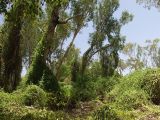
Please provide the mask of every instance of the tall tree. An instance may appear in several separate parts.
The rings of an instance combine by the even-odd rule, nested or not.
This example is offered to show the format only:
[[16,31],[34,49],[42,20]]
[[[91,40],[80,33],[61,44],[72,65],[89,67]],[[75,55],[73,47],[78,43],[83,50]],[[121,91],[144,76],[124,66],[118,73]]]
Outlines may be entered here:
[[146,62],[147,57],[145,48],[137,44],[132,43],[129,43],[125,44],[125,45],[122,51],[121,52],[126,56],[126,60],[124,60],[126,68],[130,69],[130,71],[136,70],[144,68],[147,63]]
[[[111,70],[110,68],[109,71],[104,71],[109,68],[107,67],[114,67],[113,72],[115,68],[116,69],[118,62],[118,52],[122,47],[124,42],[124,38],[121,37],[120,34],[121,27],[130,21],[131,21],[133,16],[129,14],[129,13],[125,11],[122,15],[121,19],[119,20],[114,17],[114,14],[117,9],[118,9],[119,5],[119,1],[117,0],[103,0],[103,2],[99,4],[99,8],[95,15],[97,19],[94,22],[96,31],[91,35],[91,38],[89,42],[90,44],[90,46],[83,56],[81,73],[84,74],[84,72],[92,57],[94,55],[97,53],[100,53],[101,59],[102,69],[104,72],[103,73],[107,76]],[[109,64],[112,62],[114,64]]]
[[41,16],[36,19],[37,20],[32,20],[27,17],[25,19],[23,22],[23,27],[21,31],[21,36],[22,36],[21,40],[22,55],[23,60],[22,64],[23,68],[24,66],[27,70],[31,64],[32,60],[32,58],[34,51],[35,48],[42,37],[44,32],[43,30],[46,26],[46,21],[47,21],[45,17],[45,15],[41,15]]
[[3,65],[2,56],[2,46],[0,42],[0,87],[2,87],[2,63]]
[[147,68],[155,68],[153,67],[159,68],[160,66],[160,39],[155,39],[153,40],[146,40],[145,44],[143,46],[135,43],[126,43],[122,51],[120,51],[124,56],[125,54],[125,60],[124,57],[121,61],[121,64],[119,64],[119,68],[124,70],[127,69],[131,71]]
[[76,37],[82,28],[85,27],[88,22],[91,21],[93,16],[92,17],[95,8],[96,2],[95,0],[90,0],[86,1],[84,0],[80,0],[76,2],[74,1],[72,1],[71,4],[72,8],[71,8],[73,16],[74,16],[73,21],[74,30],[73,31],[73,37],[63,56],[60,58],[57,64],[57,69],[56,76],[59,77],[60,73],[60,68],[62,65],[65,59],[69,54],[70,49],[71,49],[76,38]]
[[68,22],[68,20],[64,21],[60,21],[59,18],[59,14],[61,7],[66,5],[68,2],[64,0],[60,0],[52,1],[53,0],[49,1],[50,0],[46,1],[48,5],[50,5],[52,9],[49,15],[49,20],[48,27],[44,35],[40,41],[35,51],[33,60],[30,68],[29,69],[28,73],[27,78],[28,83],[33,84],[38,84],[40,80],[41,80],[44,73],[47,68],[47,70],[49,69],[47,64],[46,62],[51,49],[52,49],[52,45],[57,43],[56,42],[53,38],[54,38],[55,30],[58,24],[64,24]]
[[4,43],[3,48],[3,53],[2,53],[4,64],[3,80],[3,84],[4,90],[10,92],[15,89],[16,89],[16,87],[20,81],[21,77],[22,56],[21,51],[21,30],[23,26],[23,20],[26,15],[29,16],[35,17],[36,14],[38,14],[39,6],[38,8],[39,0],[34,1],[30,0],[16,0],[14,1],[13,1],[11,9],[7,13],[6,21],[4,27],[7,28],[7,37]]
[[[46,1],[50,8],[51,8],[49,16],[50,17],[48,25],[48,29],[39,44],[36,50],[35,55],[33,60],[32,65],[29,71],[28,76],[28,82],[31,83],[38,84],[42,77],[46,67],[48,67],[47,61],[50,51],[52,50],[53,54],[55,52],[60,44],[58,43],[60,42],[55,40],[57,39],[53,39],[56,37],[56,31],[58,27],[57,25],[67,24],[71,19],[73,22],[73,38],[70,44],[65,52],[62,57],[60,57],[57,63],[56,72],[58,75],[60,71],[59,71],[64,59],[62,59],[67,57],[70,50],[73,45],[75,38],[81,29],[86,23],[83,21],[89,21],[91,14],[91,9],[93,6],[95,2],[95,0],[91,0],[87,1],[83,0],[75,1],[76,0],[68,1],[62,0],[60,1]],[[66,9],[66,13],[68,12],[66,8],[67,5],[71,5],[70,14],[71,17],[66,18],[66,20],[61,20],[62,14]],[[90,4],[86,4],[86,2],[88,3],[92,3]],[[54,45],[54,46],[51,45],[55,44]]]

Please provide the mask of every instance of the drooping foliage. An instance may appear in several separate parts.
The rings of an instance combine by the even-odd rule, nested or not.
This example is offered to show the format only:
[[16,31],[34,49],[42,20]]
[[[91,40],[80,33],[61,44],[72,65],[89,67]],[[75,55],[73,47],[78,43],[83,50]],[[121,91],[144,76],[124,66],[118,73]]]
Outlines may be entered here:
[[43,75],[41,79],[41,83],[43,88],[49,92],[59,91],[60,89],[56,78],[52,71],[48,68],[47,68],[43,71]]
[[[107,75],[113,75],[114,70],[117,68],[118,62],[118,51],[122,49],[124,41],[124,38],[120,36],[121,27],[130,21],[131,21],[133,16],[126,12],[123,13],[121,19],[119,20],[114,17],[114,12],[118,9],[119,5],[119,2],[116,0],[112,1],[103,1],[102,4],[99,5],[99,8],[96,14],[95,15],[97,19],[94,20],[94,23],[96,31],[95,32],[91,34],[91,38],[89,42],[90,44],[90,48],[84,53],[82,63],[82,74],[84,73],[85,69],[93,55],[97,54],[95,53],[100,53],[101,59],[102,68],[104,72],[103,73]],[[110,74],[108,73],[111,72]]]
[[50,16],[49,23],[46,33],[45,33],[36,49],[34,55],[33,61],[27,76],[27,80],[29,84],[39,84],[39,82],[41,79],[45,70],[48,69],[49,69],[47,65],[46,61],[48,57],[49,52],[52,47],[51,47],[53,40],[55,29],[58,24],[59,20],[59,9],[61,5],[61,1],[53,3],[52,2],[53,6],[52,11]]
[[126,59],[122,59],[120,60],[119,69],[120,70],[125,71],[123,70],[129,69],[131,71],[139,70],[142,69],[155,67],[158,68],[160,67],[160,50],[159,46],[160,41],[159,39],[156,39],[152,40],[146,40],[144,45],[142,45],[134,43],[126,43],[124,46],[123,51],[122,49],[121,54],[125,55],[127,57]]
[[[78,12],[77,9],[81,6],[77,6],[77,8],[72,10],[71,13],[73,16],[64,21],[62,21],[60,20],[60,16],[61,14],[59,13],[61,9],[65,8],[66,5],[70,3],[66,2],[58,2],[59,4],[52,3],[53,5],[53,6],[50,13],[49,24],[48,28],[42,39],[41,43],[43,43],[37,48],[36,52],[38,50],[37,54],[35,54],[33,62],[30,70],[28,74],[28,80],[30,83],[39,84],[37,83],[41,80],[45,67],[43,66],[47,66],[47,61],[50,51],[55,52],[56,49],[58,48],[59,44],[55,47],[55,46],[57,43],[56,39],[53,39],[56,37],[56,33],[55,28],[59,26],[56,25],[62,24],[66,24],[71,20],[73,19],[75,26],[76,26],[74,31],[73,32],[74,35],[72,41],[69,46],[67,50],[65,51],[64,56],[62,56],[57,63],[58,63],[56,69],[57,73],[61,72],[59,71],[64,59],[65,58],[67,57],[70,50],[73,45],[74,40],[81,28],[85,23],[81,22],[87,19],[90,14],[89,13],[91,12],[90,7],[92,8],[92,6],[87,7],[88,4],[84,4],[84,1],[75,1],[70,2],[75,6],[75,4],[80,4],[81,2],[85,5],[80,9],[86,8],[84,9],[87,9],[81,13],[76,13]],[[88,1],[93,4],[94,2],[94,0]],[[39,65],[40,62],[43,67],[39,67],[40,63]],[[54,43],[54,47],[50,46]],[[51,4],[48,6],[51,7]],[[79,20],[81,21],[76,21]],[[38,77],[37,75],[38,73]],[[59,76],[58,74],[57,76]],[[34,76],[36,77],[33,77]]]
[[31,18],[33,18],[38,14],[39,8],[39,2],[38,0],[34,1],[30,1],[22,0],[24,1],[19,0],[21,1],[13,1],[12,6],[8,12],[6,14],[6,22],[4,26],[5,29],[3,29],[4,31],[7,27],[7,33],[5,34],[7,37],[5,39],[3,47],[3,52],[2,54],[4,63],[3,82],[3,86],[5,90],[9,92],[15,89],[16,89],[17,86],[21,78],[22,61],[21,46],[21,30],[23,26],[23,20],[26,16],[26,15]]
[[[122,12],[122,16],[119,20],[113,16],[116,10],[117,10],[119,6],[119,2],[117,0],[111,1],[106,1],[104,0],[103,2],[99,4],[98,8],[92,16],[96,16],[94,22],[94,26],[96,31],[91,34],[89,42],[90,46],[85,52],[82,57],[82,61],[80,63],[76,58],[75,60],[72,67],[72,81],[74,81],[73,86],[73,91],[72,95],[71,102],[74,102],[74,100],[78,100],[83,101],[92,99],[95,93],[97,92],[93,92],[96,88],[94,84],[91,82],[93,82],[95,78],[92,78],[87,71],[88,70],[89,71],[91,66],[90,65],[93,56],[94,56],[97,52],[100,59],[101,68],[100,66],[101,71],[99,76],[108,77],[109,77],[113,76],[116,69],[118,65],[119,55],[118,57],[118,52],[122,49],[124,42],[124,38],[120,36],[121,27],[130,21],[131,21],[133,16],[131,15],[127,12]],[[102,96],[101,96],[103,100],[103,92],[100,92]],[[91,90],[92,92],[94,94],[90,94]]]

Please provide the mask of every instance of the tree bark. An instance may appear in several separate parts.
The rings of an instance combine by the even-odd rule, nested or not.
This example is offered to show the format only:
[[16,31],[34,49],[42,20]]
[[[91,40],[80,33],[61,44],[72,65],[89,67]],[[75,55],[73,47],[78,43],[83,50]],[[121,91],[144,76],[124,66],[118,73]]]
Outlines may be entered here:
[[3,87],[2,74],[2,63],[3,65],[2,56],[2,46],[0,44],[0,88]]
[[40,42],[38,46],[35,50],[34,55],[34,59],[33,57],[32,63],[30,67],[27,80],[29,84],[39,84],[39,81],[42,79],[43,73],[47,66],[46,61],[48,57],[50,51],[54,42],[53,39],[56,27],[58,25],[59,15],[59,10],[60,6],[55,7],[52,11],[51,16],[48,27],[47,31],[44,36]]
[[4,63],[3,81],[3,86],[5,91],[10,92],[16,89],[16,88],[19,83],[21,78],[22,60],[21,50],[20,43],[21,36],[20,33],[22,27],[22,23],[21,19],[23,12],[23,6],[19,6],[17,9],[17,12],[15,9],[15,13],[9,13],[12,15],[10,19],[13,17],[13,19],[8,21],[9,27],[10,27],[7,40],[6,41],[4,44],[4,49],[2,54]]

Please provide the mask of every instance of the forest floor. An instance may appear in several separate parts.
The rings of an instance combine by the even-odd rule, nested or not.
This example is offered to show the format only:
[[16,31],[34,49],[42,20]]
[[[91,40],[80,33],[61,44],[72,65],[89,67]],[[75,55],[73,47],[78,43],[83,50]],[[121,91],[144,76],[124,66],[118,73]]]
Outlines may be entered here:
[[76,118],[87,119],[87,117],[92,115],[95,111],[104,105],[105,104],[99,101],[90,101],[88,102],[80,102],[78,106],[70,111],[69,110],[69,114],[72,118]]
[[[72,119],[77,118],[81,118],[83,120],[87,120],[91,118],[87,116],[92,116],[94,112],[95,112],[99,109],[105,105],[105,104],[99,101],[90,101],[88,102],[81,102],[77,108],[73,109],[68,113],[71,117]],[[150,105],[152,106],[142,106],[132,111],[131,110],[131,114],[135,117],[133,119],[129,119],[124,117],[124,120],[160,120],[160,106],[154,105]]]

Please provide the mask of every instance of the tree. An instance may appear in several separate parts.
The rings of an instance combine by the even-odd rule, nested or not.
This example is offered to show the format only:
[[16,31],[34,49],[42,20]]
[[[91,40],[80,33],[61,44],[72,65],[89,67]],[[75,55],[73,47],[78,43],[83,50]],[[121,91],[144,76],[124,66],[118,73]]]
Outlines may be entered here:
[[60,73],[60,71],[59,70],[63,62],[68,55],[70,50],[71,49],[76,38],[76,37],[82,28],[85,27],[86,24],[93,19],[92,16],[96,3],[96,1],[94,0],[90,0],[86,1],[84,0],[80,0],[76,2],[75,1],[71,2],[72,6],[73,14],[75,17],[73,19],[74,30],[73,33],[73,37],[68,47],[67,48],[67,49],[64,54],[59,60],[57,64],[57,69],[56,76],[58,77]]
[[0,43],[0,87],[2,87],[2,67],[3,69],[2,64],[3,64],[2,57],[2,45]]
[[137,0],[137,3],[141,4],[145,4],[146,5],[144,6],[149,8],[153,6],[157,8],[159,8],[160,6],[160,0]]
[[123,49],[122,52],[126,57],[127,55],[126,61],[125,59],[126,68],[129,68],[132,72],[132,70],[136,70],[144,68],[146,63],[144,62],[146,62],[145,55],[146,51],[142,46],[132,43],[127,43]]
[[[146,55],[147,53],[146,60],[148,63],[148,65],[149,63],[151,67],[155,67],[159,68],[160,66],[160,45],[159,47],[160,43],[160,39],[153,39],[155,40],[150,41],[152,40],[147,40],[146,42],[147,44],[145,48],[146,48],[146,53],[147,51]],[[147,61],[148,57],[150,60]]]
[[[47,62],[48,56],[50,52],[51,49],[53,53],[58,48],[59,44],[56,44],[60,42],[52,38],[55,38],[56,28],[58,27],[57,25],[67,24],[72,19],[76,27],[75,28],[73,34],[73,38],[69,46],[64,54],[64,57],[60,58],[59,62],[58,60],[57,70],[59,73],[59,66],[61,66],[63,62],[63,58],[67,56],[72,46],[76,36],[80,30],[82,25],[83,26],[84,26],[83,19],[86,19],[86,15],[90,15],[86,9],[91,7],[86,6],[86,1],[74,1],[74,0],[70,2],[65,1],[61,0],[63,1],[47,1],[47,4],[52,8],[49,17],[50,15],[50,18],[48,28],[42,39],[39,44],[35,52],[34,58],[28,74],[28,81],[29,83],[38,84],[41,79],[43,75],[43,72],[48,66],[46,62]],[[68,3],[74,4],[72,5],[78,4],[77,7],[79,7],[80,3],[83,3],[85,5],[80,9],[84,11],[84,13],[82,12],[83,14],[77,12],[81,12],[82,11],[78,11],[77,8],[75,8],[71,9],[71,14],[72,16],[63,21],[60,20],[60,13],[61,9],[65,9],[67,7],[64,7],[70,4]],[[89,2],[94,4],[94,0],[90,0]],[[55,44],[54,48],[50,45]],[[76,20],[79,20],[77,23]],[[81,20],[82,18],[82,22]]]
[[59,72],[60,77],[59,75],[60,78],[57,80],[63,81],[67,81],[65,80],[69,81],[71,77],[71,73],[75,71],[77,69],[79,68],[77,67],[75,65],[75,67],[73,71],[72,72],[71,66],[73,65],[74,66],[73,64],[78,65],[74,62],[78,62],[75,60],[79,60],[80,59],[79,52],[80,54],[80,50],[75,47],[75,45],[73,45],[70,49],[70,50],[62,65],[61,66],[60,71],[59,69],[60,74]]
[[[51,46],[54,42],[56,45],[56,41],[53,41],[55,30],[58,24],[63,24],[67,22],[68,21],[61,22],[59,19],[59,11],[61,7],[62,6],[66,4],[68,2],[63,1],[59,0],[61,1],[47,1],[47,4],[50,4],[52,7],[51,12],[49,16],[50,17],[47,30],[46,31],[44,35],[40,41],[38,45],[38,46],[35,51],[33,60],[27,76],[27,80],[29,84],[39,84],[39,82],[42,78],[45,71],[46,69],[48,73],[52,73],[48,71],[50,70],[48,67],[46,61],[48,57],[51,48],[53,47]],[[55,77],[51,77],[51,79],[53,78]],[[45,76],[47,76],[46,73]],[[51,74],[49,75],[53,76]],[[45,79],[44,77],[43,80]]]
[[127,69],[131,69],[129,70],[131,71],[147,68],[155,68],[153,67],[159,68],[160,66],[160,50],[159,46],[160,40],[158,39],[154,39],[156,40],[146,40],[145,45],[142,46],[138,44],[134,43],[126,43],[122,51],[121,52],[124,56],[125,54],[125,59],[124,57],[121,61],[121,64],[119,64],[119,68],[123,70]]
[[[118,52],[122,47],[124,42],[124,38],[120,36],[120,33],[121,27],[130,21],[131,21],[133,16],[128,13],[129,12],[124,11],[120,20],[116,19],[113,15],[116,10],[118,9],[119,5],[119,1],[115,0],[111,1],[104,0],[99,6],[99,8],[95,15],[97,19],[94,22],[96,31],[95,32],[91,34],[91,37],[89,43],[90,43],[90,47],[88,49],[84,54],[82,60],[82,64],[81,71],[82,75],[84,74],[85,70],[89,63],[91,59],[96,53],[100,53],[101,64],[102,66],[103,75],[107,76],[113,74],[113,72],[116,68],[118,64]],[[113,66],[113,70],[109,69],[108,68],[108,65],[111,69]],[[113,62],[114,61],[113,65],[109,63]],[[107,71],[106,71],[107,69],[109,70]]]
[[10,1],[11,0],[0,0],[0,15],[2,13],[6,13],[7,11],[7,6]]
[[42,37],[44,32],[43,30],[46,26],[46,23],[47,19],[46,19],[44,14],[42,14],[42,15],[37,18],[38,19],[32,20],[28,18],[25,18],[24,22],[23,20],[23,26],[21,32],[21,37],[22,35],[21,40],[22,42],[21,43],[22,59],[22,66],[26,68],[27,69],[28,69],[32,62],[32,57],[34,53],[34,49],[35,49],[38,43]]
[[2,55],[4,63],[3,82],[3,86],[5,90],[5,91],[10,92],[15,89],[20,81],[21,77],[22,56],[21,51],[21,32],[23,25],[23,20],[26,15],[32,17],[30,18],[34,18],[37,13],[38,15],[38,9],[39,11],[38,5],[39,1],[17,0],[19,1],[15,0],[12,4],[13,4],[11,8],[7,13],[6,21],[4,26],[4,30],[6,29],[5,33],[7,37],[4,43],[3,48]]

